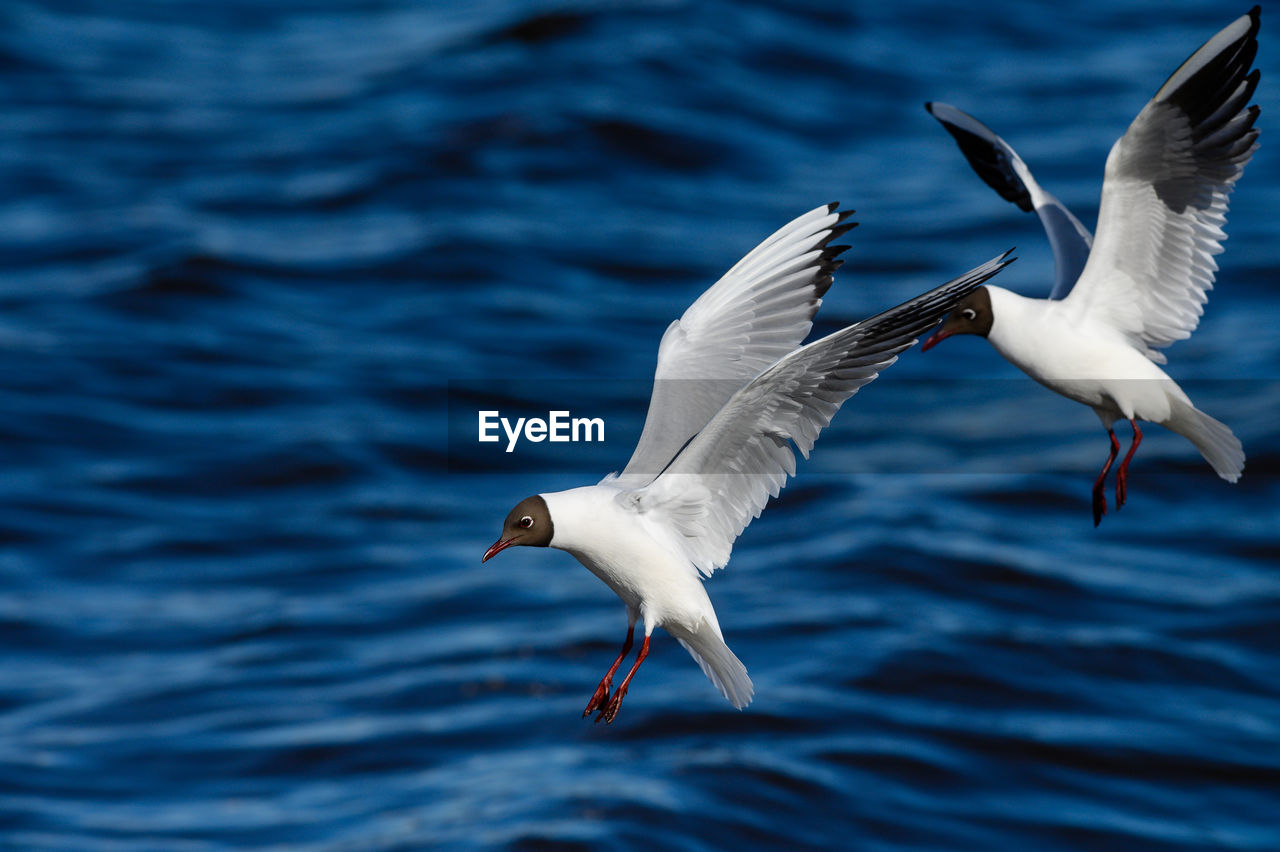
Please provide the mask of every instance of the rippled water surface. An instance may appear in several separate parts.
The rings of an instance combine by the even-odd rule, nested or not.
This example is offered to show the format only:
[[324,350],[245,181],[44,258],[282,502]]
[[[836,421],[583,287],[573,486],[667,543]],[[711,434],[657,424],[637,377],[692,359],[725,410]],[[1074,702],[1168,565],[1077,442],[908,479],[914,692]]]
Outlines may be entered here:
[[[1022,3],[414,2],[39,3],[0,4],[0,655],[0,846],[58,850],[549,848],[985,850],[1280,849],[1280,321],[1275,9],[1263,9],[1260,149],[1235,193],[1223,269],[1199,332],[1171,351],[1171,373],[1245,441],[1249,468],[1236,487],[1218,480],[1187,443],[1153,425],[1133,467],[1129,505],[1092,529],[1087,492],[1108,445],[1092,413],[1035,387],[975,338],[907,356],[845,407],[790,487],[739,540],[731,565],[707,584],[729,642],[751,671],[758,697],[744,713],[731,709],[672,639],[660,633],[616,723],[594,726],[579,714],[625,632],[621,602],[566,553],[519,548],[479,564],[509,507],[527,494],[592,482],[624,463],[639,432],[657,341],[668,323],[743,252],[793,216],[829,200],[857,209],[860,225],[818,321],[822,333],[899,302],[1017,244],[1020,258],[1000,283],[1043,294],[1053,265],[1040,226],[983,186],[921,104],[936,98],[972,111],[1012,141],[1046,186],[1092,225],[1107,148],[1170,71],[1244,5],[1096,1],[1050,8]],[[480,403],[539,412],[576,402],[579,392],[608,417],[605,444],[495,450],[466,439]]]

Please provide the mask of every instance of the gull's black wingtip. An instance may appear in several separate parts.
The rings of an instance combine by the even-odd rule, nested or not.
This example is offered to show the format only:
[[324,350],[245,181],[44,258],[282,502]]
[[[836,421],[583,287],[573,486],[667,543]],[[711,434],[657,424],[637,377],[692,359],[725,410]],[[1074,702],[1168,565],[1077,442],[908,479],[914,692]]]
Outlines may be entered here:
[[[856,213],[856,209],[847,209],[839,210],[840,201],[834,201],[825,205],[828,214],[835,213],[838,215],[838,222],[843,222]],[[854,227],[857,223],[852,223],[848,227]]]
[[[845,220],[843,214],[838,223],[830,227],[817,245],[824,250],[824,257],[832,257],[850,246],[833,246],[832,242],[857,227],[859,223]],[[845,215],[850,215],[854,211],[846,211]]]
[[832,227],[829,231],[825,241],[827,242],[840,237],[857,227],[860,224],[857,222],[843,221],[841,223]]
[[982,265],[992,267],[992,271],[988,278],[993,276],[1000,271],[1017,260],[1018,257],[1012,256],[1017,247],[1014,246]]
[[949,105],[941,104],[957,114],[953,119],[944,114],[940,116],[934,108],[935,102],[930,101],[925,104],[926,110],[951,136],[977,175],[1003,198],[1025,212],[1031,212],[1036,209],[1029,190],[1012,165],[1017,156],[999,136],[971,115]]
[[844,244],[832,244],[835,240],[857,227],[858,223],[846,220],[856,212],[852,209],[836,211],[840,202],[832,202],[826,205],[828,214],[838,212],[837,223],[828,228],[825,235],[818,244],[822,251],[818,269],[818,274],[813,283],[814,292],[817,299],[823,298],[834,283],[833,273],[844,264],[844,260],[837,258],[851,246]]
[[[1209,39],[1188,57],[1157,91],[1154,99],[1167,102],[1184,111],[1191,121],[1193,140],[1198,143],[1207,138],[1215,139],[1212,149],[1214,156],[1225,156],[1229,147],[1251,130],[1252,122],[1241,123],[1236,120],[1254,94],[1260,78],[1260,69],[1252,68],[1258,49],[1257,37],[1260,26],[1260,6],[1256,5],[1248,12],[1248,26],[1244,32],[1237,33],[1238,23],[1247,16],[1240,16]],[[1229,124],[1234,128],[1229,138],[1218,138],[1218,131]],[[1218,43],[1227,33],[1234,33],[1230,42]]]

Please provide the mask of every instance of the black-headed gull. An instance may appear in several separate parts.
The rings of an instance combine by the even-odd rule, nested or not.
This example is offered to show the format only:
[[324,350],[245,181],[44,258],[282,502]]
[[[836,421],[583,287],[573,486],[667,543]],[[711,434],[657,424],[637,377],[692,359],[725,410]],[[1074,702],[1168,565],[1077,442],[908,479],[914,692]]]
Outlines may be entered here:
[[1040,188],[1021,159],[1006,142],[970,116],[943,103],[925,105],[956,139],[975,170],[1007,199],[1039,215],[1054,248],[1056,279],[1049,299],[1030,299],[995,286],[982,287],[959,303],[922,351],[955,334],[976,334],[987,338],[1000,354],[1042,384],[1093,409],[1109,433],[1111,450],[1091,493],[1095,527],[1106,512],[1105,480],[1121,448],[1112,426],[1122,417],[1131,423],[1134,438],[1116,476],[1117,509],[1126,501],[1128,465],[1143,437],[1137,420],[1155,422],[1189,438],[1221,478],[1235,483],[1245,466],[1242,445],[1227,426],[1196,409],[1184,391],[1157,365],[1167,363],[1160,349],[1189,336],[1197,326],[1217,269],[1213,256],[1221,252],[1229,195],[1257,146],[1259,106],[1249,104],[1259,79],[1259,70],[1249,71],[1256,53],[1260,9],[1256,6],[1208,40],[1172,74],[1112,148],[1106,164],[1096,238],[1054,197]]
[[[660,625],[679,640],[722,694],[739,710],[751,701],[754,690],[745,668],[726,644],[702,580],[727,563],[735,539],[796,470],[792,443],[805,457],[840,405],[885,369],[962,298],[1009,263],[1008,252],[942,286],[886,312],[801,347],[845,247],[829,243],[852,226],[832,203],[799,217],[765,240],[696,300],[662,335],[650,406],[638,445],[626,468],[593,485],[523,499],[506,517],[501,537],[484,554],[482,562],[513,545],[550,546],[569,552],[624,600],[629,625],[623,648],[591,697],[583,716],[599,711],[596,721],[613,721],[635,673],[648,654],[652,630]],[[617,690],[611,692],[613,677],[631,649],[637,620],[643,618],[644,638],[633,665]]]

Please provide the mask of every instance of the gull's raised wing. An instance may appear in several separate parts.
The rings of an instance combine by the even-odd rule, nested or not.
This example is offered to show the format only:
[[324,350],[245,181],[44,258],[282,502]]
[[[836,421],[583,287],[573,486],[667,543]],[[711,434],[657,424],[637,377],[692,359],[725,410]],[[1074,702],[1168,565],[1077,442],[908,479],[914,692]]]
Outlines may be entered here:
[[1248,106],[1259,79],[1259,70],[1249,70],[1256,53],[1260,10],[1257,6],[1216,34],[1180,66],[1133,121],[1108,155],[1095,244],[1082,276],[1066,301],[1080,320],[1100,320],[1116,328],[1158,364],[1167,360],[1157,349],[1189,336],[1198,323],[1218,266],[1212,257],[1221,252],[1229,195],[1257,146],[1259,106]]
[[623,473],[624,482],[637,485],[652,481],[740,387],[798,346],[808,334],[821,299],[831,285],[833,271],[843,263],[835,258],[848,247],[830,243],[856,225],[845,220],[854,211],[838,211],[836,202],[814,209],[781,228],[739,261],[667,328],[660,343],[652,396],[640,440]]
[[939,102],[927,102],[924,107],[952,136],[974,171],[1003,198],[1027,212],[1035,211],[1049,239],[1055,260],[1055,279],[1049,298],[1056,301],[1067,295],[1085,267],[1092,244],[1092,235],[1062,202],[1039,185],[1022,159],[1008,143],[975,118],[951,105]]
[[656,535],[666,535],[704,576],[728,562],[733,542],[754,517],[758,517],[770,497],[777,495],[796,467],[792,442],[806,459],[819,434],[840,406],[948,313],[956,302],[1011,262],[1007,252],[956,279],[910,301],[795,350],[737,391],[656,480],[644,488],[620,491],[617,500],[642,515],[647,515]]

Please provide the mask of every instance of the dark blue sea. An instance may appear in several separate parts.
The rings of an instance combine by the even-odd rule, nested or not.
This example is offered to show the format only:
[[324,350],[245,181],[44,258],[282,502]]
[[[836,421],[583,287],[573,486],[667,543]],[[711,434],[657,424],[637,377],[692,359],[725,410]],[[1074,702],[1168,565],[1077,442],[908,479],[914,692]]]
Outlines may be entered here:
[[[922,103],[941,99],[974,113],[1015,145],[1043,184],[1093,226],[1106,151],[1169,72],[1247,4],[1098,0],[1072,4],[671,0],[548,2],[5,0],[0,18],[0,847],[26,850],[425,849],[1280,850],[1280,7],[1262,9],[1260,148],[1234,194],[1221,271],[1198,333],[1170,350],[1170,370],[1202,408],[1234,427],[1249,456],[1240,484],[1221,482],[1187,442],[1153,425],[1131,468],[1129,504],[1093,529],[1088,492],[1109,444],[1092,412],[1035,386],[975,337],[908,354],[842,409],[795,480],[738,541],[731,564],[707,583],[727,639],[756,682],[756,702],[736,712],[663,632],[612,726],[580,718],[626,631],[622,602],[566,553],[519,547],[481,565],[509,507],[529,494],[591,483],[625,464],[642,425],[658,340],[669,322],[747,250],[789,219],[830,200],[857,210],[857,227],[814,333],[825,333],[898,303],[1016,245],[1019,258],[998,283],[1044,296],[1053,262],[1040,225],[984,186]],[[476,441],[478,410],[564,410],[605,419],[605,442],[502,447]]]

